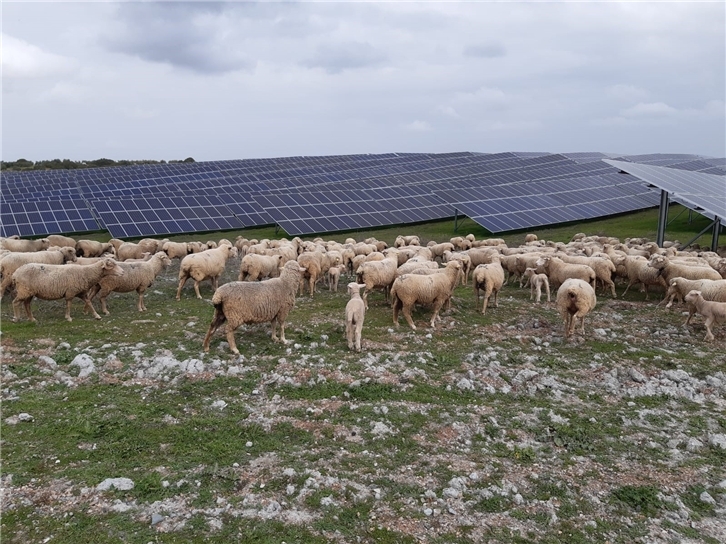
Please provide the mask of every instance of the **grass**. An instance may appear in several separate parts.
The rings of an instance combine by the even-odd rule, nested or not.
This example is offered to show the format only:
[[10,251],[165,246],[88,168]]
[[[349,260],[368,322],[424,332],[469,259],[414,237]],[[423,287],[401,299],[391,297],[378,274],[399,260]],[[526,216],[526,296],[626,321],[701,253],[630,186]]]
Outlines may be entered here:
[[[271,343],[267,324],[238,330],[239,359],[228,352],[222,335],[215,335],[210,353],[201,352],[201,342],[212,314],[210,286],[203,284],[201,302],[188,284],[179,302],[174,300],[176,263],[147,292],[148,313],[138,314],[134,295],[109,296],[110,315],[96,322],[74,302],[72,323],[65,322],[62,302],[33,301],[38,324],[10,322],[8,300],[1,303],[3,419],[25,412],[33,421],[2,425],[2,473],[8,498],[3,506],[1,539],[10,542],[130,542],[414,542],[423,538],[433,542],[626,542],[647,534],[672,506],[658,491],[678,496],[696,522],[715,516],[715,510],[698,498],[706,490],[717,498],[710,476],[726,461],[726,451],[711,444],[691,453],[682,442],[674,454],[665,446],[673,436],[694,437],[708,445],[708,433],[726,433],[722,391],[706,386],[706,378],[726,371],[722,330],[715,344],[703,344],[702,324],[684,330],[678,311],[654,310],[638,291],[629,292],[625,300],[602,297],[587,327],[589,337],[564,343],[554,305],[531,305],[528,291],[506,285],[498,307],[479,315],[470,286],[456,289],[451,310],[433,330],[426,325],[431,310],[418,307],[413,314],[420,330],[394,326],[382,293],[372,293],[363,333],[364,351],[358,355],[345,349],[342,320],[347,295],[321,290],[313,299],[299,298],[287,324],[288,345]],[[566,241],[577,231],[621,236],[653,236],[658,215],[651,212],[536,232],[542,238]],[[643,386],[627,378],[630,367],[651,378],[679,368],[702,381],[703,401],[676,395],[676,389],[639,396]],[[410,227],[425,239],[445,239],[454,234],[451,221]],[[716,538],[704,530],[662,520],[672,538]],[[136,485],[129,491],[95,492],[96,484],[113,477],[130,477]],[[81,381],[72,362],[81,352],[93,358],[96,371]],[[685,224],[681,215],[668,230],[681,239],[703,227]],[[355,234],[393,241],[401,228]],[[460,499],[444,494],[456,477],[465,482]],[[605,377],[615,370],[619,389],[607,389]],[[466,220],[459,231],[485,235]],[[613,332],[607,339],[591,335],[598,326]],[[198,360],[197,371],[183,372],[179,365]],[[150,525],[152,511],[166,516],[160,525]],[[524,232],[505,236],[510,245],[521,242]],[[39,357],[50,355],[58,366],[50,369]],[[254,231],[256,236],[273,235],[271,229]],[[523,370],[538,374],[523,382]],[[230,266],[225,282],[237,276]],[[162,359],[172,366],[158,370]]]

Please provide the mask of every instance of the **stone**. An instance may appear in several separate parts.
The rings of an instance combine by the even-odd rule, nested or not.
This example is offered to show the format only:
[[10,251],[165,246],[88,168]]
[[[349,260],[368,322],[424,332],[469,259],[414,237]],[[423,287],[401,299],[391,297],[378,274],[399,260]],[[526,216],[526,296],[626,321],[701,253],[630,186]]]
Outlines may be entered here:
[[726,450],[726,434],[714,434],[709,437],[709,442],[711,445],[719,447]]
[[161,514],[153,513],[151,517],[151,524],[152,526],[157,524],[161,522],[165,519],[164,516],[160,515]]
[[83,379],[96,371],[93,359],[89,355],[82,353],[77,355],[70,364],[71,367],[76,366],[80,368],[80,371],[78,377]]
[[679,370],[669,370],[664,372],[663,375],[668,379],[677,383],[684,382],[690,380],[690,375],[686,372],[682,370],[678,369]]
[[639,383],[643,383],[647,382],[647,380],[646,376],[634,368],[630,368],[628,372],[630,378],[635,382]]
[[715,499],[706,491],[705,491],[700,494],[699,499],[703,502],[711,505],[715,505],[716,503]]
[[129,490],[133,489],[135,484],[131,479],[127,478],[108,478],[96,486],[96,489],[100,491],[105,491],[114,488],[118,490]]
[[694,452],[698,451],[703,447],[703,443],[699,440],[695,438],[689,438],[686,445],[686,450],[690,452]]

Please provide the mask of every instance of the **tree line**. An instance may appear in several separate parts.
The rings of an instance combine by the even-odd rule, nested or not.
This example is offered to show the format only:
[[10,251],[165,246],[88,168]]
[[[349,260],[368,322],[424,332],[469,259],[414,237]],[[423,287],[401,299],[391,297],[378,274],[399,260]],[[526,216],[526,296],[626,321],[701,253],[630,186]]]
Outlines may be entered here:
[[67,159],[59,159],[35,161],[30,161],[22,158],[15,161],[0,161],[0,170],[4,171],[51,170],[62,170],[88,168],[137,165],[146,164],[189,163],[196,162],[192,157],[187,157],[186,159],[165,161],[166,160],[122,160],[116,161],[111,159],[103,158],[94,160],[74,161]]

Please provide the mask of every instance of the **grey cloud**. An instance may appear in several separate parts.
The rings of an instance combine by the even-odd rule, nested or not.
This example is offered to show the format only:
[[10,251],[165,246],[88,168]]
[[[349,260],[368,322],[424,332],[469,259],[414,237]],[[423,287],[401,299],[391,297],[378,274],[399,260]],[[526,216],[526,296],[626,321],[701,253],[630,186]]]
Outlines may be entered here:
[[501,44],[477,44],[467,46],[464,50],[464,55],[469,57],[488,58],[494,58],[506,56],[506,50]]
[[327,73],[336,74],[349,69],[356,69],[379,65],[387,60],[387,56],[369,43],[355,42],[346,42],[348,43],[330,44],[322,45],[318,47],[313,57],[303,62],[303,65],[312,68],[323,68]]
[[119,5],[119,27],[102,40],[102,45],[110,51],[135,56],[147,61],[164,63],[202,73],[221,73],[250,67],[251,63],[235,40],[234,31],[230,34],[225,5],[214,3],[172,3],[128,4]]

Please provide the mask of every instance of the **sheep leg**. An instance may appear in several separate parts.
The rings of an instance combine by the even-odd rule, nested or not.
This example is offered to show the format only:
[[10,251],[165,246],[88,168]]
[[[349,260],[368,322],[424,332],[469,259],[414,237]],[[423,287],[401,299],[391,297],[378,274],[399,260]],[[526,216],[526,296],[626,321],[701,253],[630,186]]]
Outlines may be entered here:
[[638,282],[630,280],[622,296],[624,298],[631,286],[636,285]]
[[215,310],[212,321],[203,342],[203,350],[208,353],[211,337],[221,324],[226,321],[226,318],[220,304],[220,306],[215,306]]
[[546,277],[544,280],[544,284],[546,288],[547,300],[548,303],[551,302],[550,293],[550,289],[548,281]]
[[285,337],[285,320],[284,319],[280,320],[279,319],[280,327],[280,341],[284,344],[288,343]]
[[617,298],[616,290],[614,282],[611,280],[607,280],[611,290],[613,298]]
[[226,327],[226,337],[231,350],[234,355],[239,355],[239,351],[236,345],[234,334],[236,327],[233,327],[228,323]]
[[402,307],[402,303],[400,299],[396,298],[393,302],[392,304],[393,312],[393,321],[395,326],[399,328],[399,324],[398,320],[399,316],[399,311],[400,311]]
[[358,321],[355,325],[355,332],[354,330],[355,336],[355,347],[356,351],[360,352],[361,350],[361,340],[363,323]]
[[[403,306],[402,311],[405,318],[408,323],[413,330],[416,330],[416,327],[413,321],[411,313],[413,306],[414,305],[409,305],[403,304]],[[396,325],[397,323],[397,315],[396,317]],[[432,322],[433,324],[433,319]]]
[[20,304],[23,303],[25,308],[26,314],[28,318],[32,323],[36,321],[32,315],[30,304],[32,297],[24,300],[20,300],[16,297],[13,301],[13,312],[14,314],[13,318],[13,322],[17,322],[20,318]]
[[[94,318],[100,320],[101,316],[96,312],[92,304],[91,300],[88,296],[88,292],[76,296],[84,301],[84,309],[90,309],[91,312]],[[70,314],[70,310],[72,298],[67,300],[67,306],[66,319],[71,322]]]
[[315,286],[317,278],[315,278],[312,274],[310,277],[309,283],[310,295],[311,299],[313,298],[315,290]]
[[440,319],[439,315],[439,312],[442,306],[444,301],[443,300],[439,300],[437,299],[434,304],[434,312],[431,319],[430,324],[433,329],[435,326],[435,320]]
[[144,303],[144,300],[143,291],[139,292],[138,293],[137,311],[141,312],[146,310]]
[[715,316],[711,316],[707,318],[705,322],[705,326],[707,331],[705,338],[706,341],[712,341],[714,340],[714,336],[711,329],[711,325],[713,324],[715,320]]
[[188,276],[184,276],[180,278],[178,288],[176,295],[176,300],[180,300],[180,296],[182,289],[188,278]]
[[353,323],[350,321],[346,321],[346,337],[348,348],[348,349],[352,350],[354,349],[353,338]]
[[367,287],[364,290],[362,297],[363,301],[364,301],[365,309],[368,310],[369,306],[368,307],[368,302],[367,300],[369,291]]
[[493,293],[493,307],[498,308],[498,290],[494,290]]
[[491,293],[486,293],[484,296],[484,300],[482,308],[482,314],[485,315],[486,315],[486,311],[488,304],[488,303],[490,296]]
[[199,290],[199,283],[201,283],[197,280],[195,280],[194,285],[194,289],[196,293],[196,295],[198,299],[202,299],[202,297]]
[[690,322],[692,318],[695,314],[696,313],[696,309],[693,307],[689,305],[689,314],[685,322],[684,321],[684,326],[687,326]]

